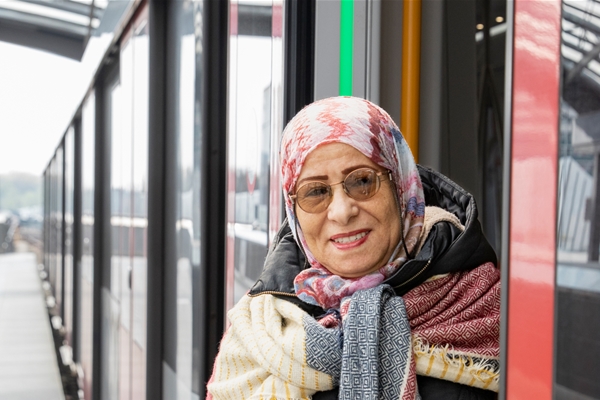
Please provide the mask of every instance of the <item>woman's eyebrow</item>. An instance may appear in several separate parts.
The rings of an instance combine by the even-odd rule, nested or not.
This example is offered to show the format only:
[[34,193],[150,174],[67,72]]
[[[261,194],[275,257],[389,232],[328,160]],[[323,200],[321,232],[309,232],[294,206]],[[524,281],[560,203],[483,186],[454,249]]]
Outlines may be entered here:
[[[308,181],[308,182],[313,181],[324,181],[328,180],[329,177],[326,175],[320,175],[318,176],[311,176],[303,178],[297,181],[296,186],[296,187],[300,187],[302,183]],[[346,175],[355,170],[362,168],[369,168],[377,171],[377,168],[372,167],[371,165],[364,164],[360,164],[358,165],[354,165],[350,167],[346,168],[342,170],[342,174]]]
[[359,165],[354,165],[343,170],[341,172],[346,175],[355,170],[363,168],[368,168],[373,170],[378,171],[378,169],[373,167],[374,166],[363,164]]
[[329,178],[328,177],[327,175],[321,175],[319,176],[312,176],[303,178],[299,180],[296,184],[297,187],[300,187],[302,182],[309,181],[325,181]]

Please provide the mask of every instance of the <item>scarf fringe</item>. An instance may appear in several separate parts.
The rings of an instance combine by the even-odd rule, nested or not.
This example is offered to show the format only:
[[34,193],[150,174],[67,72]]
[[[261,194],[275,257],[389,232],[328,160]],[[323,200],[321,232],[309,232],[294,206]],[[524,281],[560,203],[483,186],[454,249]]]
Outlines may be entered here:
[[413,350],[415,357],[417,370],[417,374],[433,377],[497,392],[499,389],[499,363],[497,359],[480,357],[455,351],[451,345],[432,345],[428,343],[422,338],[413,336]]

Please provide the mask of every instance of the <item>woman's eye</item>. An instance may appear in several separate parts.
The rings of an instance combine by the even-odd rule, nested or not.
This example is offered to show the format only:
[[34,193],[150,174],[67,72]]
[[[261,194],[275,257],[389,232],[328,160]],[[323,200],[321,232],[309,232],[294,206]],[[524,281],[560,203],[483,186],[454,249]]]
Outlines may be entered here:
[[356,187],[368,186],[372,184],[373,180],[371,174],[366,174],[368,175],[364,175],[353,177],[353,178],[350,183],[349,186]]
[[329,194],[326,186],[322,185],[317,185],[319,186],[315,186],[307,188],[305,192],[303,197],[323,197]]

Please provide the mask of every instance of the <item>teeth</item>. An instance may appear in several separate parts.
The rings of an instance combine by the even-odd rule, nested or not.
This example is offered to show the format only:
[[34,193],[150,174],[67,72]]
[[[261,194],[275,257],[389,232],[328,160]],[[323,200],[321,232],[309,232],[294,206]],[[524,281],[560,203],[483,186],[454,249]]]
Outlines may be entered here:
[[356,235],[346,237],[338,238],[333,240],[334,242],[343,244],[352,242],[360,239],[367,235],[367,232],[363,232]]

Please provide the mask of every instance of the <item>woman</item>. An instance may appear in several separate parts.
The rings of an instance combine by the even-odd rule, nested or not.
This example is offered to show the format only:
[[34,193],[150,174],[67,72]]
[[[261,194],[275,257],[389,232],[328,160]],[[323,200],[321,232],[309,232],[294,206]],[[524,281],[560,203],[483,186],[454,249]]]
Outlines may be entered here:
[[269,252],[262,275],[253,288],[228,314],[231,325],[224,335],[208,387],[208,398],[321,399],[325,398],[388,399],[492,399],[498,389],[499,323],[500,286],[495,254],[481,232],[474,200],[470,195],[447,178],[428,169],[417,167],[399,130],[387,113],[367,100],[348,97],[324,99],[307,106],[290,121],[282,136],[281,165],[287,220]]

